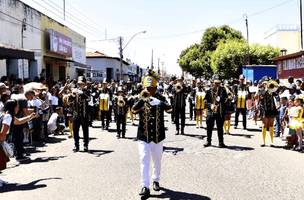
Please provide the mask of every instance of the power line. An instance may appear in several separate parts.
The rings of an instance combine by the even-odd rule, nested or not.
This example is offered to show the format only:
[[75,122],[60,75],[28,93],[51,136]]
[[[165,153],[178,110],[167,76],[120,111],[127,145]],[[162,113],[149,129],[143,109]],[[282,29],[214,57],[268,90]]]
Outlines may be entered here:
[[[71,12],[66,10],[65,14],[66,13],[71,17],[71,21],[73,18],[73,22],[74,21],[80,24],[80,25],[84,25],[86,28],[90,28],[90,30],[93,30],[95,32],[99,32],[103,34],[104,34],[103,31],[99,30],[96,26],[91,25],[87,23],[80,18],[76,16],[72,13]],[[57,4],[51,0],[48,1],[50,2],[48,2],[44,0],[40,0],[47,4],[53,8],[57,10],[58,8],[64,12],[63,8],[61,7]],[[86,20],[90,21],[89,19]]]
[[82,11],[75,7],[74,8],[74,3],[73,5],[68,2],[70,1],[65,1],[69,3],[67,4],[76,11],[77,11],[77,13],[81,15],[85,18],[89,19],[91,22],[92,23],[96,25],[96,26],[100,26],[97,22],[91,19],[85,15]]
[[[76,27],[81,31],[84,33],[86,33],[90,35],[95,37],[96,36],[95,33],[92,32],[84,29],[80,26],[77,24],[73,23],[70,21],[69,23]],[[52,13],[61,19],[61,16],[57,13],[47,8],[35,0],[30,0],[35,3],[36,3],[36,4],[44,9],[49,12]]]
[[[21,24],[19,24],[12,22],[8,20],[3,19],[6,21],[11,23],[16,24],[21,26],[22,24],[22,23],[30,27],[32,27],[32,28],[45,33],[49,33],[47,32],[49,31],[43,30],[40,28],[26,22],[23,22],[25,21],[19,19],[15,17],[0,10],[0,13],[6,16],[19,22],[21,22]],[[79,44],[72,41],[73,44],[79,45]]]
[[[173,38],[187,36],[187,35],[191,35],[196,33],[200,33],[206,30],[206,27],[205,29],[193,30],[195,31],[187,32],[183,33],[175,34],[160,36],[148,37],[144,38],[144,37],[139,39],[152,39],[152,40]],[[280,3],[262,10],[249,14],[248,13],[248,17],[253,17],[264,13],[274,9],[282,6],[291,2],[296,1],[294,0],[287,0]],[[245,18],[241,17],[224,24],[234,24],[239,22],[243,20]]]

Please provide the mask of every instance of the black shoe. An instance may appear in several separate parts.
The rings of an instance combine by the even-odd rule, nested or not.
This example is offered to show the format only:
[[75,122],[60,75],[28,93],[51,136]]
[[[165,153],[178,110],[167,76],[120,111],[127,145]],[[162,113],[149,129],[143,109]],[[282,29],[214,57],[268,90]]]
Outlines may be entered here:
[[210,142],[206,142],[204,145],[204,147],[210,147],[211,145],[211,143]]
[[148,188],[144,187],[140,190],[142,191],[138,194],[141,196],[145,196],[146,197],[150,196],[150,190]]
[[181,135],[184,135],[184,130],[182,128],[181,133]]
[[264,147],[267,145],[263,144],[259,146]]
[[270,147],[275,147],[275,145],[271,144]]
[[20,156],[16,157],[16,160],[20,162],[25,161],[31,159],[29,157],[23,156]]
[[223,143],[221,144],[219,144],[219,148],[227,148],[227,146]]
[[120,138],[120,134],[118,134],[116,136],[118,140]]
[[237,129],[237,126],[234,126],[234,129]]
[[160,189],[159,182],[154,181],[153,184],[153,190],[156,191],[160,191]]
[[125,138],[125,135],[122,135],[122,138]]
[[84,146],[84,152],[88,152],[88,146]]
[[79,152],[79,147],[75,147],[73,150],[73,152]]
[[179,135],[179,130],[177,130],[175,134],[175,135]]

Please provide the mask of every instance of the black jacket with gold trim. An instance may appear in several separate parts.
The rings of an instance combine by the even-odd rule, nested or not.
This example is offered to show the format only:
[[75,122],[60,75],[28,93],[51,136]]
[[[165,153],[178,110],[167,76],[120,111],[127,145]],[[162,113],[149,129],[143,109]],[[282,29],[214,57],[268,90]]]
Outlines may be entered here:
[[137,139],[148,143],[153,142],[157,144],[165,139],[165,132],[164,115],[164,111],[169,112],[172,110],[171,106],[167,103],[165,98],[159,95],[155,96],[157,97],[150,97],[149,99],[145,100],[141,99],[137,102],[135,104],[132,109],[133,113],[138,113],[139,115],[139,123],[137,135]]

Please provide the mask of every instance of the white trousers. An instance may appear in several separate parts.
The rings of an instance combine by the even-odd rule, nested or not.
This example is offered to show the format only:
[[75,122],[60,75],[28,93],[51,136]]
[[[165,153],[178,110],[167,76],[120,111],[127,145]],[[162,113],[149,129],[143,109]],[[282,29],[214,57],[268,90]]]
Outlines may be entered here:
[[153,173],[152,177],[153,181],[159,182],[160,178],[161,165],[161,161],[163,150],[163,141],[157,144],[153,143],[155,142],[147,143],[143,141],[139,141],[138,144],[139,154],[140,158],[140,162],[141,182],[141,186],[149,188],[150,186],[150,161],[152,156],[153,164]]

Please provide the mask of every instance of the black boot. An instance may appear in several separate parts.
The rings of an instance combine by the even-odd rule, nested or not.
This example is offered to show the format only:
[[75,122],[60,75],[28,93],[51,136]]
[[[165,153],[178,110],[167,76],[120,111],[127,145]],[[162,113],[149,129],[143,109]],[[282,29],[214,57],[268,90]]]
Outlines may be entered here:
[[150,196],[150,190],[148,188],[144,187],[140,190],[142,191],[138,194],[141,196],[145,196],[146,197]]
[[160,189],[159,182],[154,181],[153,184],[153,190],[156,191],[160,191]]
[[204,147],[210,147],[211,146],[211,142],[206,142],[204,145]]

